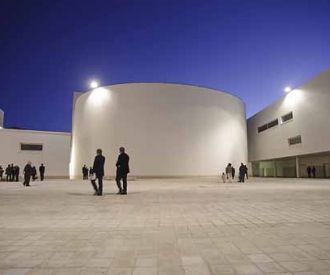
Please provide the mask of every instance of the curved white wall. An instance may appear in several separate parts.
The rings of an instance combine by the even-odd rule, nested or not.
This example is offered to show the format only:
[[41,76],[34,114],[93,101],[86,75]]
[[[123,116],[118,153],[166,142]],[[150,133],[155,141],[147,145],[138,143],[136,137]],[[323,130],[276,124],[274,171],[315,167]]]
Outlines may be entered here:
[[83,94],[77,98],[74,110],[70,172],[72,177],[80,176],[82,164],[91,165],[97,148],[102,148],[106,159],[106,176],[115,175],[115,163],[118,153],[118,147],[125,146],[131,158],[131,175],[144,176],[194,176],[219,174],[230,161],[238,169],[239,162],[247,162],[247,143],[245,107],[241,100],[231,95],[221,92],[204,88],[186,85],[151,83],[136,83],[132,84],[122,84],[99,88]]

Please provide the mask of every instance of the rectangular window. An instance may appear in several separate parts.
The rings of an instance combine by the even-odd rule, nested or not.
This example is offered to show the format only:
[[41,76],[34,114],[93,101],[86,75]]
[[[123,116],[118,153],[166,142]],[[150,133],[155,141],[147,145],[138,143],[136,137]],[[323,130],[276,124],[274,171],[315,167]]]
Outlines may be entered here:
[[283,115],[281,118],[282,123],[284,123],[285,122],[293,119],[293,112],[290,112],[290,113]]
[[22,143],[20,144],[21,150],[22,151],[42,151],[43,149],[43,145],[41,144],[34,144]]
[[302,143],[302,140],[301,135],[297,135],[299,136],[292,137],[288,139],[288,141],[289,145],[293,145]]
[[278,125],[278,119],[276,119],[272,121],[267,124],[267,127],[268,129]]
[[258,128],[258,133],[262,132],[263,131],[267,130],[267,124],[266,124],[264,125],[263,125],[259,127]]

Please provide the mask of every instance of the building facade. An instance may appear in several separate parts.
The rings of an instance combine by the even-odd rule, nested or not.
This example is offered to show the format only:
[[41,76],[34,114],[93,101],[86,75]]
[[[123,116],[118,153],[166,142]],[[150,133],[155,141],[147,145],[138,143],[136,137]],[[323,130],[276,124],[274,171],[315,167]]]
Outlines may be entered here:
[[247,120],[248,130],[248,150],[249,160],[252,165],[252,172],[254,176],[275,177],[308,177],[307,167],[315,167],[316,173],[316,177],[323,178],[330,178],[330,102],[330,69],[300,87],[296,88],[279,100]]
[[32,161],[32,165],[36,166],[37,170],[42,162],[46,167],[46,178],[59,177],[69,177],[70,148],[71,138],[71,133],[51,132],[23,130],[5,129],[0,129],[0,165],[5,169],[8,164],[18,165],[20,168],[20,175],[23,176],[23,168],[28,161]]
[[73,116],[72,143],[70,173],[73,178],[81,175],[81,168],[84,164],[91,165],[97,148],[102,148],[106,159],[106,176],[115,176],[115,164],[119,147],[124,146],[131,157],[131,174],[135,176],[163,177],[180,176],[202,176],[219,174],[230,161],[236,168],[242,162],[247,163],[247,150],[245,104],[239,99],[229,94],[205,88],[187,85],[155,83],[131,83],[98,88],[83,94],[76,98]]

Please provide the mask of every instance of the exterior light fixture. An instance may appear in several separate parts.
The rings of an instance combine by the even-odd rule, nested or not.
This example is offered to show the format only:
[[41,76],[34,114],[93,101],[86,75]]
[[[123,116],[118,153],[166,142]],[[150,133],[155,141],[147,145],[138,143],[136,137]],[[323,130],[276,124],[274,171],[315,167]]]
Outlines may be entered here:
[[293,89],[289,86],[287,86],[284,88],[284,92],[287,93],[291,92],[292,90]]
[[96,81],[91,81],[90,84],[90,88],[94,89],[98,87],[99,85],[100,84]]

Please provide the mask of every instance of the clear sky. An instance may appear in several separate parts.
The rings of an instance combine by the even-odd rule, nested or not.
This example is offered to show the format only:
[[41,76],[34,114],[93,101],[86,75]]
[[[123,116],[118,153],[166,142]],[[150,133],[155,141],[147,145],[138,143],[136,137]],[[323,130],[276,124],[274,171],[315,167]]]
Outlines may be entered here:
[[289,85],[294,87],[302,84],[321,72],[330,68],[330,0],[160,0],[0,0],[0,108],[5,111],[5,126],[42,130],[71,131],[72,92],[88,90],[89,79],[96,78],[104,85],[128,82],[170,82],[194,84],[230,92],[242,98],[247,108],[247,117],[252,115],[282,96],[284,86]]

